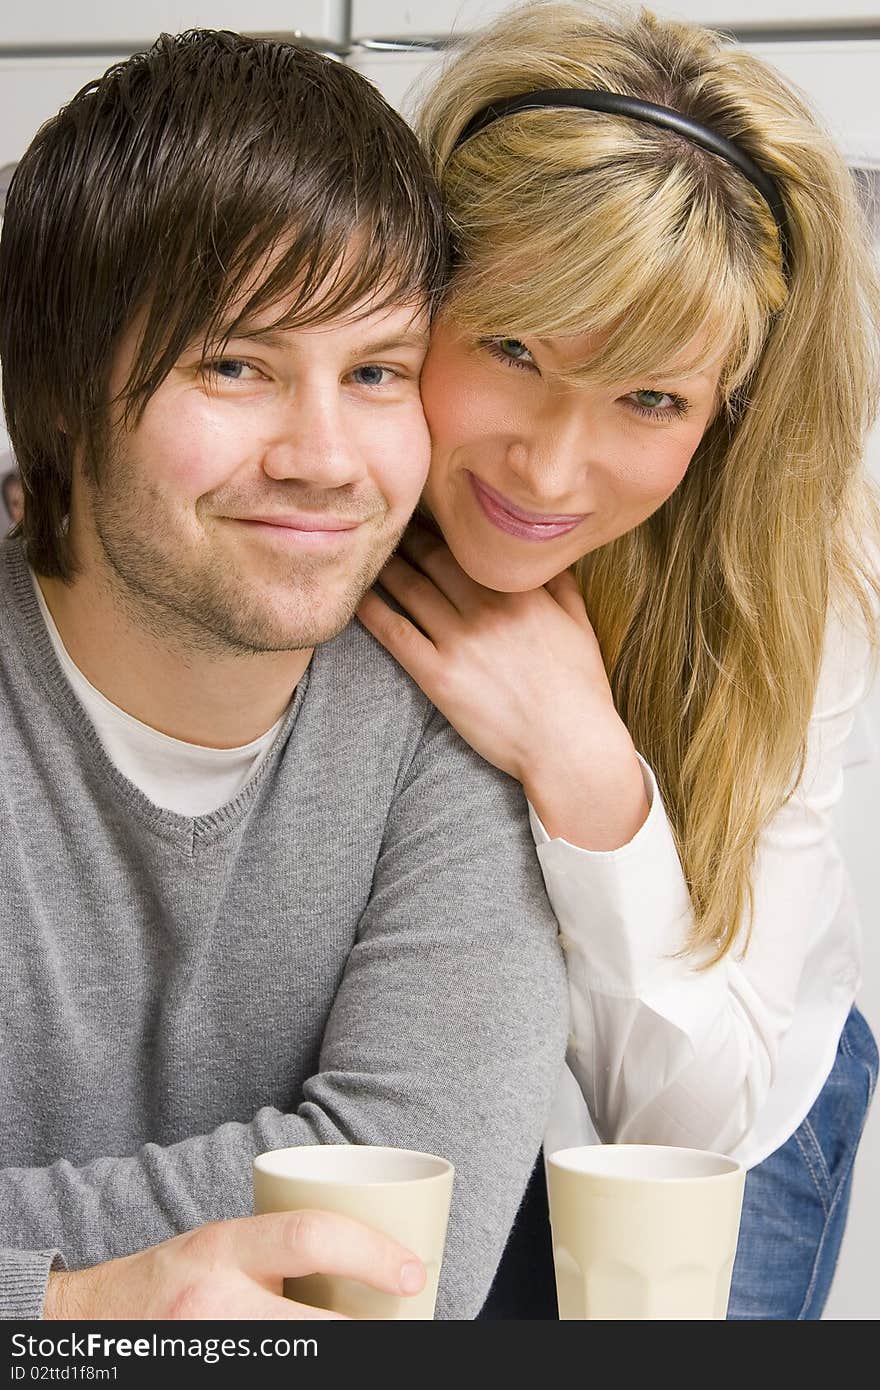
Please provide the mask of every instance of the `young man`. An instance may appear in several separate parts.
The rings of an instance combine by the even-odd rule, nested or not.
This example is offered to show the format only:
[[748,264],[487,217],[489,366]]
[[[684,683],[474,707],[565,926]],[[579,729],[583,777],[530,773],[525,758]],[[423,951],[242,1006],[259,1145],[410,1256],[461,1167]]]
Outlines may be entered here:
[[209,32],[168,38],[94,82],[40,132],[19,166],[7,201],[0,254],[0,340],[8,427],[28,492],[22,537],[0,551],[0,736],[3,745],[0,958],[5,1024],[0,1040],[0,1308],[7,1317],[308,1317],[312,1312],[280,1297],[283,1277],[330,1268],[390,1288],[421,1286],[408,1252],[359,1226],[323,1215],[251,1217],[251,1160],[258,1151],[294,1144],[353,1142],[408,1146],[449,1156],[457,1171],[437,1316],[470,1319],[481,1307],[536,1154],[563,1059],[567,1010],[562,962],[518,787],[477,758],[351,616],[402,532],[425,480],[429,445],[417,388],[431,305],[442,286],[446,251],[439,208],[413,135],[366,81],[344,67],[298,46]]

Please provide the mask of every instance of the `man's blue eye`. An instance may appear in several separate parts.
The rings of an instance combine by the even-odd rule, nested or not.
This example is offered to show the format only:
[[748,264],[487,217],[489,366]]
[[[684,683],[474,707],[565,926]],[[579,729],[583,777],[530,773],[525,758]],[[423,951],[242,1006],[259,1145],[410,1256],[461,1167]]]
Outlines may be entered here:
[[235,359],[219,359],[209,364],[211,370],[216,374],[224,377],[228,379],[239,380],[246,364],[239,360]]
[[385,372],[385,369],[377,365],[368,364],[357,368],[354,373],[357,380],[362,384],[369,386],[377,386],[382,384]]

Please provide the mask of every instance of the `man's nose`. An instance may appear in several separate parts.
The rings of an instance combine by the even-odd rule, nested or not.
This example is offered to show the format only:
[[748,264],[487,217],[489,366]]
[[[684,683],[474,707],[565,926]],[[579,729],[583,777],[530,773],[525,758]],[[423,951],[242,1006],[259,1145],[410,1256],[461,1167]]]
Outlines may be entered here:
[[364,461],[355,431],[347,420],[336,393],[325,389],[309,389],[298,393],[295,399],[284,403],[274,427],[263,448],[263,470],[269,476],[277,480],[298,480],[326,488],[340,487],[362,480],[365,475]]

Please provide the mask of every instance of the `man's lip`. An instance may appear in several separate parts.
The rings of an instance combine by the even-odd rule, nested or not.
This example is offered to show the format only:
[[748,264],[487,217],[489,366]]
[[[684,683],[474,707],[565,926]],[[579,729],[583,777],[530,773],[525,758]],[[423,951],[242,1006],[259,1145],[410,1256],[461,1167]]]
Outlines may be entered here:
[[328,516],[309,514],[308,515],[252,516],[233,518],[240,521],[306,532],[313,531],[342,531],[354,529],[362,524],[362,520],[354,520]]
[[528,524],[540,525],[561,524],[574,524],[583,520],[589,514],[561,514],[533,513],[520,508],[468,470],[473,484],[489,496],[496,504],[507,512],[513,517]]

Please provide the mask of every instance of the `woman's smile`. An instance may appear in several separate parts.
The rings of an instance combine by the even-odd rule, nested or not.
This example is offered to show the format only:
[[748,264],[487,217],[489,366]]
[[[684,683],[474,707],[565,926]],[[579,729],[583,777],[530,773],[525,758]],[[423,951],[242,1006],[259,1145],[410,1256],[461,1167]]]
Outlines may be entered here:
[[528,512],[517,506],[467,469],[466,474],[477,502],[488,521],[494,526],[510,535],[532,542],[546,542],[568,533],[580,524],[589,514],[557,515]]

